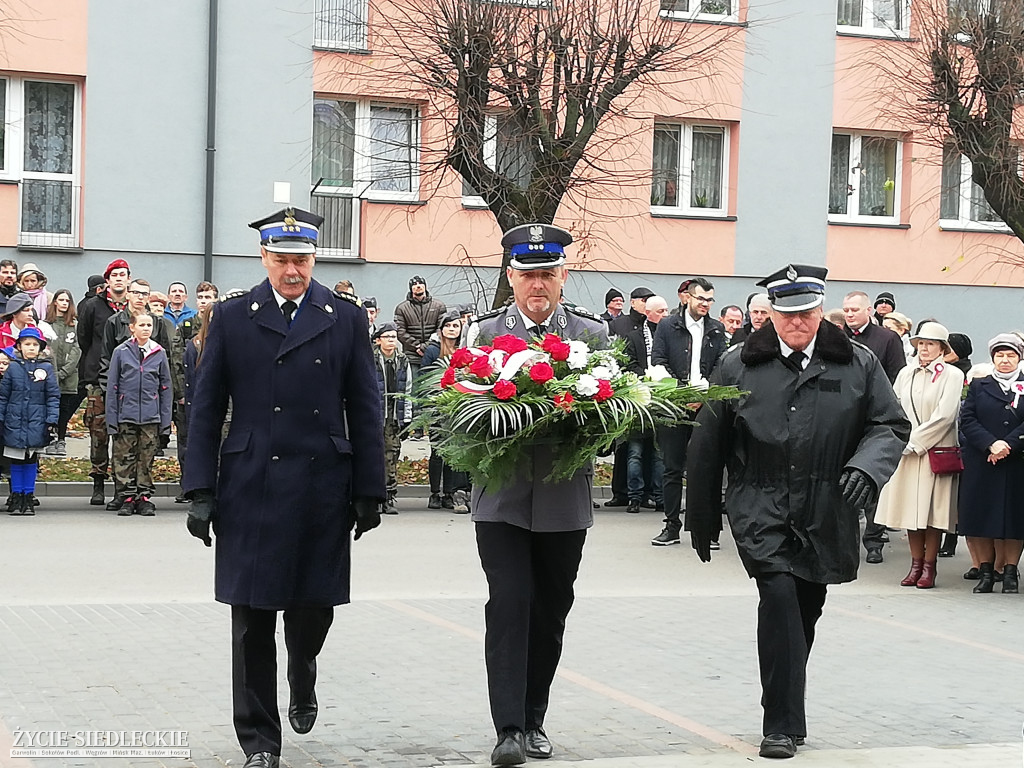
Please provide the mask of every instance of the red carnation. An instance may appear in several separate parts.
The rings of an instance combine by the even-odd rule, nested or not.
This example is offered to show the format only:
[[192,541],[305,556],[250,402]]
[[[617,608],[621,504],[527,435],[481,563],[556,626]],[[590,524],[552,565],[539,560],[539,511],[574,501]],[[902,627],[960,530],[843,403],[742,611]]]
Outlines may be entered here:
[[541,344],[541,348],[550,355],[553,360],[562,362],[567,360],[570,354],[571,349],[568,343],[564,342],[556,334],[546,334]]
[[598,403],[601,403],[609,399],[614,395],[614,391],[611,386],[610,382],[601,378],[598,382],[598,390],[593,399]]
[[486,355],[482,355],[475,358],[469,367],[470,373],[480,378],[486,379],[493,375],[494,371]]
[[462,347],[455,350],[451,359],[451,366],[457,368],[461,368],[469,366],[474,361],[474,356],[470,349]]
[[563,409],[567,413],[571,412],[575,400],[570,392],[566,392],[554,397],[554,402],[556,406]]
[[554,370],[550,364],[543,362],[538,362],[530,367],[529,372],[530,379],[538,384],[542,384],[554,378]]
[[517,394],[517,390],[516,386],[513,382],[502,379],[496,382],[492,391],[495,397],[500,400],[509,400]]
[[525,351],[528,347],[526,341],[516,336],[510,334],[506,334],[496,337],[493,341],[493,345],[494,349],[502,350],[509,354],[512,354],[521,351]]
[[441,378],[440,384],[442,388],[447,388],[454,384],[456,380],[456,372],[454,367],[448,367]]

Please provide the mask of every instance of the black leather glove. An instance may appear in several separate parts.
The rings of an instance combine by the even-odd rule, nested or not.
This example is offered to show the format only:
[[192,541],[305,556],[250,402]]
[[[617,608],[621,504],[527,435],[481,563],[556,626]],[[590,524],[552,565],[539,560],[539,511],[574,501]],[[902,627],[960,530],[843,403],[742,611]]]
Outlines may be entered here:
[[856,468],[847,468],[842,474],[839,482],[844,500],[852,507],[858,511],[862,511],[869,507],[877,495],[877,490],[873,481],[867,474]]
[[212,491],[208,489],[199,489],[191,493],[191,500],[187,520],[187,529],[191,535],[201,540],[209,548],[212,544],[210,533],[210,526],[216,509],[216,500]]
[[706,563],[711,561],[711,544],[712,538],[710,534],[699,530],[691,530],[690,534],[692,547],[701,561]]
[[355,527],[354,540],[358,540],[364,533],[380,525],[381,521],[381,502],[376,499],[360,497],[351,501],[350,525]]

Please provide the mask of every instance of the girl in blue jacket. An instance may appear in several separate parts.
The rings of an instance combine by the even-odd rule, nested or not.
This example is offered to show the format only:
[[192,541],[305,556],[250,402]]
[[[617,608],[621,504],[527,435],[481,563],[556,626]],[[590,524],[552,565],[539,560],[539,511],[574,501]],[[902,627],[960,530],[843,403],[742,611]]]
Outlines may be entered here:
[[56,374],[51,363],[38,359],[47,342],[38,328],[30,326],[22,329],[15,343],[16,353],[0,383],[0,420],[3,424],[4,456],[11,458],[11,495],[7,509],[9,515],[33,515],[35,482],[38,472],[38,453],[49,443],[58,420],[60,395]]

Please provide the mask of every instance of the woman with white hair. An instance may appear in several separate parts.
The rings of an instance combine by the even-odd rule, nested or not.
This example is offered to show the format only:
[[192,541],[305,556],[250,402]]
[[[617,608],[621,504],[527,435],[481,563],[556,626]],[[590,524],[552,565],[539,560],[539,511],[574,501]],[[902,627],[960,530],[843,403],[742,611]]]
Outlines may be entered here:
[[894,390],[912,426],[909,441],[896,472],[881,492],[875,521],[882,525],[907,530],[912,560],[910,571],[900,584],[926,590],[935,586],[936,562],[943,532],[956,528],[958,474],[933,470],[931,451],[938,448],[950,448],[958,445],[957,426],[964,376],[960,370],[943,362],[943,356],[950,351],[947,328],[936,322],[925,322],[911,340],[917,349],[916,365],[902,368],[894,383]]
[[1004,333],[993,338],[988,345],[994,368],[991,375],[974,379],[971,383],[961,411],[961,440],[963,447],[964,471],[960,490],[959,529],[967,537],[972,553],[978,561],[979,583],[972,589],[976,593],[991,593],[996,579],[995,565],[1002,561],[1002,593],[1018,593],[1018,566],[1024,544],[1024,462],[1024,375],[1019,368],[1024,352],[1024,344],[1016,334]]
[[905,355],[908,361],[908,365],[913,365],[916,363],[913,344],[910,343],[911,330],[913,326],[912,321],[905,314],[895,311],[887,313],[882,321],[883,326],[899,335],[904,348]]

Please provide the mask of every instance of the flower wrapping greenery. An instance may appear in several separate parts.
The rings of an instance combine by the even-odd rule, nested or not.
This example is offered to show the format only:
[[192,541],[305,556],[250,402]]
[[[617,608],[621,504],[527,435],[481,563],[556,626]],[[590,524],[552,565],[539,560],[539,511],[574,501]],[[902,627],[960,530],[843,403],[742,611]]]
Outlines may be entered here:
[[548,335],[531,343],[512,335],[498,336],[491,345],[457,349],[446,364],[420,376],[415,397],[420,412],[413,426],[429,431],[432,445],[450,466],[470,474],[474,483],[497,489],[512,480],[536,444],[556,445],[555,458],[546,482],[562,481],[590,464],[596,455],[608,452],[616,440],[657,426],[690,423],[698,406],[707,401],[739,397],[742,393],[733,387],[711,386],[704,380],[695,386],[683,386],[662,366],[653,366],[641,377],[625,369],[626,359],[621,342],[608,349],[592,350],[586,342]]

